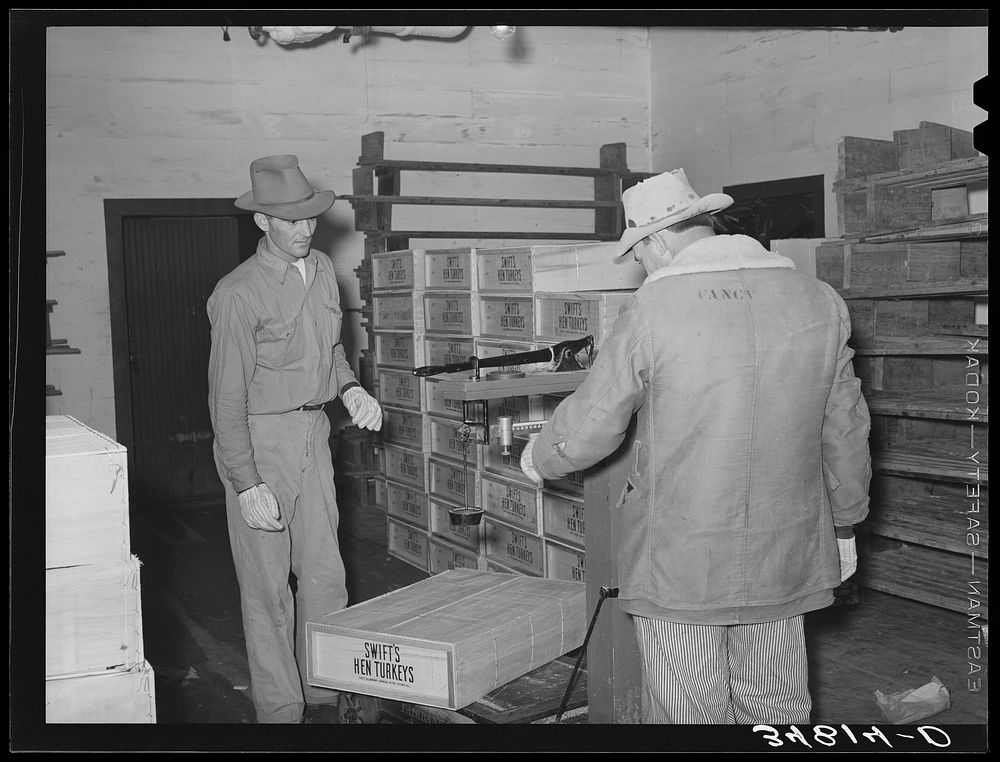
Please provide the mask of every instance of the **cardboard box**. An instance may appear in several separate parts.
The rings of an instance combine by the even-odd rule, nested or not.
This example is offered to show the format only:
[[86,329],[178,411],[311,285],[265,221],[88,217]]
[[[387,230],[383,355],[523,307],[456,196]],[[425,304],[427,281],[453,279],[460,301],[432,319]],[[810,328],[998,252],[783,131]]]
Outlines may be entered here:
[[141,610],[139,560],[131,555],[125,560],[45,570],[45,673],[47,677],[130,669],[143,661],[142,618]]
[[423,571],[427,571],[429,550],[429,536],[427,532],[391,518],[387,519],[387,551],[391,555]]
[[443,572],[409,586],[306,623],[308,682],[313,685],[449,709],[461,709],[510,681],[582,645],[587,623],[585,585],[578,583],[480,571],[454,569]]
[[156,722],[155,686],[153,669],[145,660],[128,670],[103,672],[69,677],[51,678],[45,680],[45,723],[50,724],[72,723],[77,724],[111,723],[116,724],[144,724]]
[[45,445],[45,567],[50,568],[127,560],[130,555],[127,451],[122,445],[69,416],[46,416]]

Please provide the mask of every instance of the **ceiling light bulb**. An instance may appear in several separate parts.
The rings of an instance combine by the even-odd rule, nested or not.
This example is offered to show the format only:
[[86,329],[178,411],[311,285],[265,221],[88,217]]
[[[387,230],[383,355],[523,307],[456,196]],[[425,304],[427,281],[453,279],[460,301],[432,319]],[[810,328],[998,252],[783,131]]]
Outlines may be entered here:
[[504,40],[509,38],[515,34],[516,30],[516,26],[498,25],[490,26],[492,36],[500,40]]

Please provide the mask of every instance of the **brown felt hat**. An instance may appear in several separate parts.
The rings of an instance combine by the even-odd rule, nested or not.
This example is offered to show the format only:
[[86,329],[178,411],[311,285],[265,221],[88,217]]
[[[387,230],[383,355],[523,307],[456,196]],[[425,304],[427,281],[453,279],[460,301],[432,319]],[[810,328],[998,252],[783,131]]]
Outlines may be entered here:
[[298,166],[298,158],[293,155],[276,155],[255,159],[250,166],[252,189],[235,200],[235,204],[238,208],[261,213],[287,220],[309,219],[318,216],[331,207],[336,198],[333,191],[315,191]]

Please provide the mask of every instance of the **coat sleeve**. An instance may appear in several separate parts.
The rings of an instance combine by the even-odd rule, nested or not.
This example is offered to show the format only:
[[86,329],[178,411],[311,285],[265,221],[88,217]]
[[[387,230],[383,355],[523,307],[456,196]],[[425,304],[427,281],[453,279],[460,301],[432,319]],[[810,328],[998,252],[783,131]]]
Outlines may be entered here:
[[839,346],[834,378],[826,405],[822,436],[823,470],[836,528],[850,527],[865,520],[869,509],[869,490],[872,473],[869,440],[871,424],[870,412],[861,391],[861,383],[854,373],[852,360],[855,352],[847,345],[851,332],[850,320],[846,305],[840,296],[831,291],[837,306],[839,322]]
[[207,305],[211,328],[211,346],[209,362],[209,410],[215,437],[215,446],[227,478],[237,492],[247,489],[261,482],[255,463],[248,422],[248,388],[256,363],[255,320],[245,302],[231,288],[216,290],[210,298]]
[[586,377],[579,387],[558,405],[532,446],[531,457],[533,466],[543,478],[551,479],[588,468],[614,452],[624,439],[632,417],[645,401],[649,364],[648,338],[644,330],[637,297],[633,296],[623,307],[611,331]]

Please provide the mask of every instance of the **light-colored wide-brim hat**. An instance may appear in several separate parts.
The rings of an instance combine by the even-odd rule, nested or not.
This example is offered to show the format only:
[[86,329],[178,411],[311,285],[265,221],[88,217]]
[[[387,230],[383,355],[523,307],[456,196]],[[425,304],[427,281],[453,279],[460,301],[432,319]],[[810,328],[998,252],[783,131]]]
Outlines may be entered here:
[[644,238],[665,228],[704,213],[715,213],[727,208],[735,202],[728,194],[716,193],[701,197],[691,188],[683,169],[676,169],[644,180],[622,192],[622,200],[626,221],[626,229],[619,242],[614,260],[620,264],[634,245]]
[[336,198],[333,191],[316,191],[299,168],[298,159],[295,155],[276,155],[259,158],[251,162],[250,169],[252,189],[235,200],[235,205],[242,209],[262,213],[285,220],[297,220],[317,217],[331,207]]

